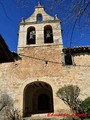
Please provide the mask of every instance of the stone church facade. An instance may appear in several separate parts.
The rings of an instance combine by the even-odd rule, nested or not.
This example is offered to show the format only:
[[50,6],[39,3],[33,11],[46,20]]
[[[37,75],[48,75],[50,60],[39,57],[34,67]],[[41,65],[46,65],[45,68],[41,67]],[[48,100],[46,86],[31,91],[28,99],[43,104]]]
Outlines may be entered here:
[[53,17],[49,15],[45,12],[44,7],[40,5],[40,2],[35,8],[35,9],[34,13],[27,19],[25,21],[23,17],[21,22],[20,25],[19,33],[18,46],[18,54],[20,57],[19,61],[17,59],[13,62],[7,62],[0,64],[0,91],[1,93],[5,92],[14,100],[14,104],[15,108],[18,108],[21,112],[22,116],[29,116],[37,114],[46,113],[64,113],[69,111],[69,107],[65,105],[62,100],[59,99],[56,94],[57,90],[65,85],[78,85],[81,91],[79,96],[82,100],[89,96],[90,96],[90,47],[83,47],[67,48],[63,48],[62,37],[62,32],[60,24],[61,21],[59,20],[57,16]]

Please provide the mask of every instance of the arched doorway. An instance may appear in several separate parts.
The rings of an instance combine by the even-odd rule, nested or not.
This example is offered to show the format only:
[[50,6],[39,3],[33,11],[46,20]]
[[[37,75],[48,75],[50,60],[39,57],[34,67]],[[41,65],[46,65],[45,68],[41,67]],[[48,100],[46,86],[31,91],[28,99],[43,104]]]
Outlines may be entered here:
[[44,82],[38,81],[34,82],[33,82],[27,85],[26,86],[24,90],[23,103],[23,110],[24,116],[27,116],[25,117],[32,115],[32,114],[47,113],[52,112],[54,111],[53,106],[53,96],[52,89],[50,85]]

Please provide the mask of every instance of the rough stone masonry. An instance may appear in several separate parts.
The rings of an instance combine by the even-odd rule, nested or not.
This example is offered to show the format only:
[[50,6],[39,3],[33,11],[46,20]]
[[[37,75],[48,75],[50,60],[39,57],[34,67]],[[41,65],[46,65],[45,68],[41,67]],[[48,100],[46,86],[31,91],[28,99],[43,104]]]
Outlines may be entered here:
[[[44,7],[39,4],[39,5],[35,7],[34,13],[27,19],[25,21],[23,17],[21,24],[20,22],[18,49],[18,53],[21,58],[21,59],[14,62],[9,62],[0,64],[0,93],[5,92],[14,100],[14,104],[15,108],[17,108],[21,111],[22,115],[27,116],[36,115],[34,114],[43,115],[40,113],[46,113],[46,114],[50,112],[59,113],[64,113],[69,111],[69,109],[56,95],[57,90],[62,86],[71,84],[74,85],[78,85],[81,91],[79,96],[82,100],[89,96],[90,96],[90,48],[85,52],[75,52],[77,53],[71,54],[69,52],[71,59],[65,57],[66,53],[62,51],[63,47],[62,38],[60,23],[61,22],[57,17],[55,18],[51,16],[50,16],[45,12]],[[33,40],[34,42],[33,44],[29,42],[26,41],[28,40]],[[67,59],[72,61],[71,63],[64,60]],[[42,19],[41,21],[37,21],[40,16]],[[77,51],[81,48],[77,46]],[[49,44],[49,41],[51,38],[52,40]],[[49,37],[47,36],[48,32],[50,36]],[[81,47],[86,50],[86,47]],[[33,37],[29,35],[33,35],[35,37]],[[48,42],[45,42],[46,39]],[[67,62],[68,64],[64,63]]]

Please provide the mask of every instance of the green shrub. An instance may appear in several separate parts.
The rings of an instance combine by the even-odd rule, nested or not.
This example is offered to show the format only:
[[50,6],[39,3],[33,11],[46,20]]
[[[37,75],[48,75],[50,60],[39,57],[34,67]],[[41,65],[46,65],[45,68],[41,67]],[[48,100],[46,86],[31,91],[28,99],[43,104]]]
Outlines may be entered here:
[[72,112],[77,111],[78,105],[79,107],[80,100],[78,98],[80,91],[79,87],[76,85],[68,85],[66,86],[66,85],[61,88],[59,88],[59,89],[56,94],[57,94],[58,97],[62,100],[63,100],[63,102],[69,106],[72,111]]
[[89,116],[90,118],[90,97],[86,98],[83,102],[82,100],[82,107],[85,113],[87,113]]

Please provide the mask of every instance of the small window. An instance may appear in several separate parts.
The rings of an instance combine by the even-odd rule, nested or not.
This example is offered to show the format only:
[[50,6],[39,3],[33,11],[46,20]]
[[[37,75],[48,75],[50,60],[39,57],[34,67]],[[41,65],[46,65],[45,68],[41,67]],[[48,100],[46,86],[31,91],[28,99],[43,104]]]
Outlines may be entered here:
[[44,27],[44,43],[53,43],[53,36],[52,27],[49,25],[48,25]]
[[66,65],[73,65],[72,56],[71,54],[67,54],[64,56],[65,64]]
[[31,44],[35,44],[36,40],[35,29],[34,27],[30,27],[29,29],[28,27],[27,34],[27,45]]
[[42,16],[43,15],[39,14],[37,16],[37,21],[40,22],[42,21]]

